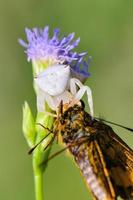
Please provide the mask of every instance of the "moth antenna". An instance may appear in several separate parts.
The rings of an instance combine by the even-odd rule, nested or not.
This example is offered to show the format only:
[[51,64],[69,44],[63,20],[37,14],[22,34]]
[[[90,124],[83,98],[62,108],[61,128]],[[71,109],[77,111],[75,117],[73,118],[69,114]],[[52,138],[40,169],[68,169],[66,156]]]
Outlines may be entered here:
[[129,131],[133,132],[133,128],[130,128],[117,123],[113,122],[103,119],[96,117],[95,118],[95,119],[108,123],[112,124],[125,129]]

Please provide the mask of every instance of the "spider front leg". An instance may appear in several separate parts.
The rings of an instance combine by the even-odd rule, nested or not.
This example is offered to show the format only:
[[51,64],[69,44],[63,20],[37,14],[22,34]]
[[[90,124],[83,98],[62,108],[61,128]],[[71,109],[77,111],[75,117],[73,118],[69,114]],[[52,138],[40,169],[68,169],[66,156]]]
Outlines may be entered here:
[[50,116],[57,117],[57,115],[53,113],[46,111],[46,103],[47,103],[49,107],[53,110],[55,110],[55,106],[54,101],[52,97],[46,93],[41,91],[42,90],[38,90],[37,99],[37,108],[39,112],[43,112],[45,114]]
[[[87,86],[83,85],[78,79],[74,78],[70,79],[70,91],[76,100],[78,100],[82,99],[82,98],[86,91],[87,95],[87,99],[90,110],[90,113],[92,117],[94,117],[93,102],[91,89]],[[77,85],[79,88],[79,90],[77,90]]]

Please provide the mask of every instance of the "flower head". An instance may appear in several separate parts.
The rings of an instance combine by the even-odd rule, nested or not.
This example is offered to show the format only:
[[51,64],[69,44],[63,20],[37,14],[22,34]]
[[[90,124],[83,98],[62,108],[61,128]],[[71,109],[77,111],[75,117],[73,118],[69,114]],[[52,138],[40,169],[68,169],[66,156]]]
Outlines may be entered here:
[[[87,77],[89,76],[87,63],[83,61],[86,54],[86,52],[78,53],[75,51],[73,51],[75,47],[77,47],[80,41],[80,38],[74,40],[74,35],[76,34],[72,33],[70,34],[65,37],[59,38],[59,36],[60,30],[56,28],[53,32],[53,36],[49,38],[49,27],[47,26],[43,28],[45,29],[34,28],[30,30],[30,29],[26,28],[25,30],[27,38],[27,43],[25,42],[21,39],[19,39],[19,43],[25,48],[25,53],[26,51],[28,61],[32,61],[34,68],[35,74],[36,74],[41,71],[45,68],[53,65],[60,64],[64,64],[70,65],[70,66],[75,73],[82,76],[86,78]],[[82,65],[82,70],[80,66],[80,65]]]
[[26,48],[27,58],[28,56],[28,61],[33,60],[40,60],[43,62],[47,62],[59,64],[59,63],[66,62],[71,63],[73,60],[82,59],[82,58],[85,53],[78,54],[77,52],[72,52],[72,48],[73,49],[79,44],[80,38],[76,39],[78,40],[73,41],[75,33],[72,33],[67,36],[60,39],[58,38],[60,31],[59,29],[54,29],[52,38],[49,38],[49,28],[47,25],[44,29],[40,29],[36,28],[31,29],[31,30],[27,28],[25,30],[28,42],[29,43],[25,43],[23,40],[19,39],[19,43],[25,48]]

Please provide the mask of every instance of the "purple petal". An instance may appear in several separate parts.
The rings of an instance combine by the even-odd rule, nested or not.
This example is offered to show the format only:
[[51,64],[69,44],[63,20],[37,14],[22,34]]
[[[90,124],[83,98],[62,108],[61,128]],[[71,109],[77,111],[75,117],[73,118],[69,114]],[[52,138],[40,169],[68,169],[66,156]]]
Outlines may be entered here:
[[29,43],[33,41],[32,40],[34,39],[33,33],[30,29],[26,28],[25,29],[26,34],[27,38],[27,39]]
[[45,40],[48,40],[49,34],[49,26],[46,26],[43,31],[43,36]]
[[72,50],[76,47],[77,47],[80,41],[80,38],[74,40],[75,33],[71,33],[65,37],[60,38],[62,39],[57,38],[59,37],[60,30],[56,28],[56,29],[53,30],[53,35],[50,39],[49,34],[49,26],[47,26],[43,29],[36,28],[30,29],[26,28],[25,30],[27,38],[28,44],[24,41],[20,39],[19,38],[19,42],[25,49],[26,54],[29,61],[35,59],[33,60],[38,60],[44,62],[51,62],[59,63],[63,62],[69,64],[72,69],[80,76],[82,76],[86,77],[89,75],[88,71],[89,63],[85,61],[83,61],[86,54],[86,52],[79,53],[75,51]]
[[21,39],[18,39],[19,44],[25,48],[28,48],[28,44]]

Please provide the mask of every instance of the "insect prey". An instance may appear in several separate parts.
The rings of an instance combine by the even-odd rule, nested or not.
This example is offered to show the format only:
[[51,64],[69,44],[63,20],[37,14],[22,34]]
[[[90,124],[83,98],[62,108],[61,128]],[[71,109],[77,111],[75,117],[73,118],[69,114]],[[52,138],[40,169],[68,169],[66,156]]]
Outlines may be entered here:
[[[65,146],[65,148],[56,153],[49,157],[47,161],[48,161],[54,157],[67,149],[69,150],[82,174],[88,188],[91,192],[95,200],[116,200],[120,197],[125,200],[133,200],[133,150],[115,133],[111,127],[104,123],[104,121],[108,123],[109,121],[102,120],[98,120],[96,118],[92,118],[92,116],[85,111],[83,101],[74,101],[70,103],[63,105],[62,100],[58,110],[58,116],[54,122],[54,126],[52,131],[48,130],[50,133],[46,137],[51,133],[54,134],[53,139],[48,146],[52,144],[55,138],[60,137],[62,141]],[[121,125],[118,125],[128,130],[133,131],[133,129],[131,129]],[[41,141],[30,150],[29,153],[33,151]],[[47,163],[45,161],[42,165]],[[119,124],[113,123],[111,123],[117,125]]]
[[84,107],[81,102],[79,102],[73,105],[68,104],[62,105],[61,103],[58,115],[58,117],[55,122],[53,133],[57,135],[61,133],[62,140],[64,144],[68,147],[70,153],[73,155],[74,159],[82,174],[88,187],[96,200],[115,200],[119,197],[125,200],[133,200],[133,150],[114,132],[112,128],[104,123],[93,118],[86,112],[85,113]]

